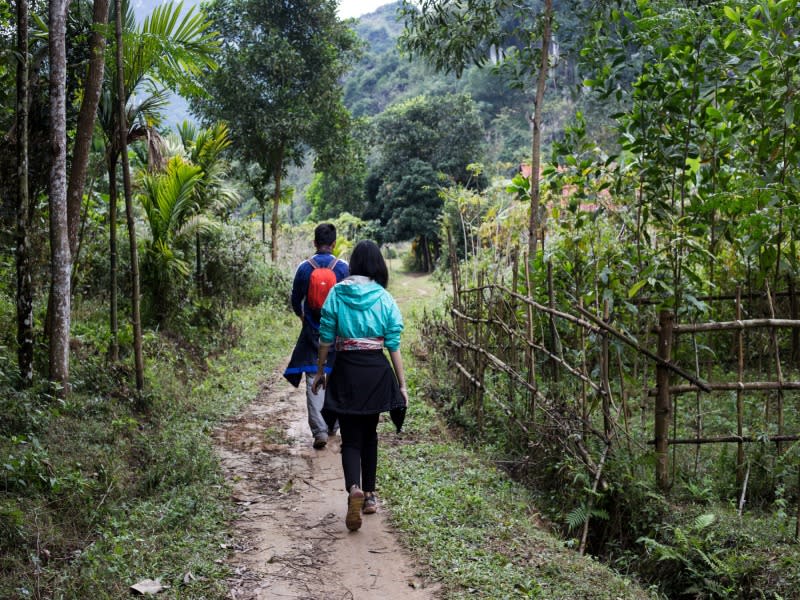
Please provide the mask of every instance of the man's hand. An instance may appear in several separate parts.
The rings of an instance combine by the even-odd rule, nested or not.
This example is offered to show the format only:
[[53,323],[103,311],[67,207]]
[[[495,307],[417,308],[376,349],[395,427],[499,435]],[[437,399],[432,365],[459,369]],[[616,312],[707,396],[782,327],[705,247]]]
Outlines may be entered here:
[[320,388],[325,389],[326,385],[326,377],[323,371],[318,371],[316,374],[314,379],[312,383],[312,391],[315,395]]

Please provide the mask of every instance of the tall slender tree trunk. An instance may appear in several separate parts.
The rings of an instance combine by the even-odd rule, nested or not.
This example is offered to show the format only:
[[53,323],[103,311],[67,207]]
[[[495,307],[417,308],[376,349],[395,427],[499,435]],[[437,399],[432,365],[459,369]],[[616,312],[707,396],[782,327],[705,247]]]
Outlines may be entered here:
[[116,165],[115,150],[111,148],[107,160],[109,195],[109,258],[110,280],[109,292],[110,304],[110,320],[111,346],[109,350],[109,357],[112,362],[118,361],[119,357],[118,328],[118,293],[117,270],[117,205],[118,201],[117,194]]
[[17,0],[17,48],[19,59],[17,70],[17,146],[18,153],[17,168],[18,185],[16,255],[17,294],[16,299],[17,321],[18,365],[22,387],[29,387],[33,381],[33,301],[30,241],[31,206],[28,183],[28,100],[29,96],[28,79],[28,0]]
[[204,289],[203,270],[201,248],[201,238],[199,232],[195,234],[195,249],[196,255],[195,259],[196,277],[196,281],[198,296],[204,296]]
[[97,110],[102,87],[105,61],[106,38],[103,26],[107,23],[108,17],[109,0],[93,0],[93,30],[89,40],[90,58],[83,98],[79,112],[72,157],[67,193],[67,202],[70,251],[73,263],[77,262],[78,242],[79,238],[78,234],[83,194],[87,175],[89,158]]
[[528,256],[530,261],[534,260],[536,254],[538,230],[540,226],[538,217],[540,201],[540,186],[539,182],[541,147],[541,128],[545,89],[547,79],[549,71],[549,49],[551,38],[553,11],[552,0],[545,0],[543,32],[540,69],[538,74],[532,126],[531,168],[530,193],[529,237]]
[[124,84],[124,73],[122,11],[121,0],[115,0],[116,20],[116,40],[117,44],[116,55],[117,60],[118,126],[119,145],[122,164],[123,183],[130,248],[131,274],[131,295],[134,354],[136,387],[140,392],[144,386],[144,373],[140,303],[140,291],[137,240],[135,230],[135,217],[133,211],[130,175],[127,144],[127,123],[125,107],[126,99]]
[[70,293],[71,261],[69,246],[67,217],[66,178],[66,20],[68,5],[67,0],[49,0],[50,119],[50,142],[52,158],[49,195],[51,262],[51,296],[53,300],[52,327],[50,331],[49,365],[50,369],[50,380],[61,385],[61,395],[68,394],[69,377]]
[[266,202],[261,207],[261,238],[262,244],[266,244]]
[[278,258],[278,224],[279,208],[281,197],[281,184],[282,174],[283,150],[281,149],[277,154],[273,170],[273,174],[275,183],[272,212],[271,231],[271,238],[272,242],[271,251],[271,258],[274,264]]

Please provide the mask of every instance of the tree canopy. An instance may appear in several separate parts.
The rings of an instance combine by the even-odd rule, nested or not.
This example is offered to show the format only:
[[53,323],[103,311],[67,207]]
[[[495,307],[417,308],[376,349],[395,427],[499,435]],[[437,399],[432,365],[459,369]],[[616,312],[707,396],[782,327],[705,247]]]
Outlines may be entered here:
[[[363,217],[377,220],[385,228],[383,234],[387,241],[415,239],[422,244],[432,243],[434,256],[438,251],[438,219],[442,206],[438,191],[441,187],[456,184],[472,187],[481,187],[486,183],[480,178],[472,178],[468,165],[481,159],[484,148],[484,130],[476,105],[468,95],[448,95],[437,97],[418,97],[392,106],[377,119],[375,125],[375,145],[380,151],[380,159],[371,172],[367,182],[367,197],[368,207]],[[432,268],[432,263],[427,258],[421,261],[426,268]]]
[[252,0],[213,0],[207,8],[220,34],[222,43],[221,68],[205,78],[211,96],[194,101],[193,109],[208,121],[224,121],[229,124],[232,141],[242,160],[260,165],[264,180],[274,181],[272,232],[273,236],[273,260],[277,255],[276,234],[281,177],[289,163],[303,164],[307,146],[317,150],[320,156],[327,156],[334,145],[330,140],[345,137],[350,118],[342,103],[341,77],[357,54],[357,38],[345,23],[337,18],[335,1],[263,2]]

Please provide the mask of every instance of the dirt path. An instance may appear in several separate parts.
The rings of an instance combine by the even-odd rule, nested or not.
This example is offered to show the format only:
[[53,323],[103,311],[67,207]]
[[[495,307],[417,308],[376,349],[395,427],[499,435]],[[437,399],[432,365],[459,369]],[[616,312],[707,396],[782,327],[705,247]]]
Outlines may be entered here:
[[344,524],[346,502],[341,469],[340,438],[335,436],[324,450],[312,450],[306,417],[304,384],[297,391],[276,374],[254,402],[216,433],[217,449],[228,481],[232,483],[234,499],[241,508],[241,513],[235,524],[235,543],[230,561],[236,576],[230,580],[230,598],[237,600],[287,598],[355,600],[379,598],[385,600],[413,598],[423,599],[436,598],[435,589],[428,587],[416,576],[412,559],[399,545],[388,523],[383,506],[376,515],[365,515],[362,529],[349,533]]

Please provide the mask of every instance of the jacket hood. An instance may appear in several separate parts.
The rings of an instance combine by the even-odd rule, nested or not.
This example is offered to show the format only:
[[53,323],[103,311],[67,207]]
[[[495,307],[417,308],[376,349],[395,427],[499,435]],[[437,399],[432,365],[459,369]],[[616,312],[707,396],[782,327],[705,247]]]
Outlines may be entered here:
[[376,282],[364,276],[350,276],[339,283],[336,287],[339,300],[351,308],[359,310],[365,310],[370,308],[379,300],[383,293],[383,288]]

